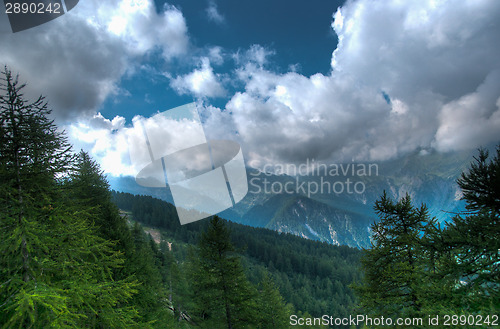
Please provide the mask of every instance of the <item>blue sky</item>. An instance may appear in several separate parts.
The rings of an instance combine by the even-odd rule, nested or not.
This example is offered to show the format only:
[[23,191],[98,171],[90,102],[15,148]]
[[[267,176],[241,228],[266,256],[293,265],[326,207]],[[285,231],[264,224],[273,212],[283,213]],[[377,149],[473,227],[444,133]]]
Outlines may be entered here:
[[[304,1],[258,1],[186,1],[155,1],[156,9],[160,11],[167,5],[174,6],[181,11],[186,21],[190,39],[192,43],[191,56],[184,60],[178,60],[171,63],[162,62],[160,56],[150,55],[142,64],[154,66],[158,70],[167,70],[171,75],[188,73],[196,63],[196,58],[203,55],[210,47],[220,47],[224,62],[214,66],[218,74],[230,74],[236,67],[233,55],[247,50],[253,45],[260,45],[270,52],[268,65],[274,71],[284,73],[292,69],[304,75],[309,76],[318,73],[328,74],[331,70],[330,59],[338,40],[336,35],[330,26],[333,14],[344,1],[333,1],[317,0],[304,13]],[[126,97],[122,95],[108,99],[101,107],[102,114],[109,116],[122,115],[129,121],[136,114],[149,115],[159,110],[165,110],[196,100],[190,95],[181,95],[169,85],[169,79],[158,74],[153,76],[147,73],[143,75],[138,74],[124,78],[119,84],[131,94]],[[230,92],[228,95],[210,98],[210,103],[222,107],[229,100]],[[239,90],[243,85],[229,85],[225,86],[233,93]]]
[[[314,0],[304,9],[304,1],[288,1],[284,0],[274,1],[226,1],[217,2],[193,1],[178,1],[173,3],[183,11],[194,40],[201,45],[217,45],[229,50],[247,49],[249,45],[258,44],[276,51],[275,64],[285,71],[292,65],[299,64],[303,74],[310,75],[320,72],[327,73],[331,70],[329,63],[332,50],[336,47],[337,37],[330,27],[333,12],[342,5],[343,1]],[[222,18],[221,22],[215,21],[206,15],[207,7],[217,11]]]
[[[345,3],[332,1],[240,1],[222,0],[200,1],[108,0],[82,0],[71,12],[41,26],[17,33],[0,33],[0,63],[9,67],[28,83],[27,96],[46,95],[57,123],[65,130],[76,149],[83,148],[99,161],[106,172],[117,175],[135,173],[128,154],[128,136],[138,129],[133,120],[134,116],[146,117],[191,102],[196,102],[208,137],[236,140],[242,147],[247,165],[260,168],[268,164],[304,163],[308,159],[329,163],[357,161],[380,161],[396,158],[418,150],[451,152],[478,147],[500,141],[500,2],[496,0],[442,0],[388,1],[354,0]],[[184,136],[185,131],[170,128],[161,133],[166,142]]]

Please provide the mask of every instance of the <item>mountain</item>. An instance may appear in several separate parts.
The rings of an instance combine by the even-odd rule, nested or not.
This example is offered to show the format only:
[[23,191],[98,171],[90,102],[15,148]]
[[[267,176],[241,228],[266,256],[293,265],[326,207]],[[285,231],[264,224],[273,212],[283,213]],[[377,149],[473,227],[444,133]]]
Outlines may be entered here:
[[[463,204],[456,180],[472,159],[472,152],[445,154],[426,152],[420,150],[405,157],[390,161],[371,163],[330,165],[297,177],[284,175],[273,175],[249,169],[249,192],[246,198],[229,211],[220,214],[226,218],[249,225],[269,228],[282,232],[286,232],[314,240],[324,241],[334,244],[344,244],[354,247],[370,247],[370,224],[378,219],[372,207],[384,190],[394,199],[399,199],[409,193],[414,203],[418,205],[425,203],[431,215],[443,222],[447,221],[453,214],[463,210]],[[273,193],[271,186],[276,187],[286,185],[293,186],[293,193]],[[325,186],[323,193],[315,192],[316,186]],[[304,192],[297,187],[302,185],[312,187]],[[358,189],[356,193],[354,184],[358,184]],[[334,189],[334,184],[341,188]],[[347,189],[349,181],[351,190]]]
[[[415,205],[426,204],[431,215],[445,222],[455,213],[463,209],[463,204],[460,200],[461,196],[456,180],[471,162],[474,152],[468,151],[447,154],[418,150],[406,156],[390,161],[367,163],[348,163],[324,165],[308,163],[310,171],[300,170],[305,168],[292,167],[299,175],[290,175],[259,171],[253,168],[247,168],[249,190],[245,198],[231,208],[221,212],[220,216],[235,222],[256,227],[262,227],[332,244],[363,248],[370,247],[370,224],[378,219],[372,207],[384,190],[394,199],[398,199],[409,193]],[[142,195],[149,195],[173,203],[172,196],[168,188],[146,188],[138,185],[133,177],[110,177],[109,182],[114,190]],[[283,169],[274,167],[270,169]]]
[[[369,245],[369,232],[367,228],[371,222],[369,218],[353,212],[334,208],[328,205],[303,196],[292,195],[292,196],[282,194],[274,196],[263,205],[255,207],[243,217],[243,222],[251,222],[251,218],[271,218],[264,227],[280,232],[292,233],[307,239],[325,242],[336,245],[348,245],[354,247],[365,247]],[[278,208],[274,205],[282,205]]]

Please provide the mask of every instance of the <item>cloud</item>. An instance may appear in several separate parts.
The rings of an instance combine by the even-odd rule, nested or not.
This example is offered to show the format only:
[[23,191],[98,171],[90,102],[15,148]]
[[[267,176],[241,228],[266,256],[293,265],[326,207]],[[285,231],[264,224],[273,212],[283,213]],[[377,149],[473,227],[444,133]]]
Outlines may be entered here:
[[[177,118],[166,111],[147,118],[138,115],[133,118],[131,125],[126,125],[124,117],[116,116],[111,120],[104,118],[100,112],[88,118],[80,118],[78,122],[68,125],[65,129],[76,150],[82,149],[90,153],[92,157],[96,158],[105,172],[114,176],[125,175],[134,176],[151,163],[151,155],[145,142],[144,136],[147,136],[151,151],[155,156],[156,160],[161,156],[165,156],[184,149],[201,144],[206,141],[203,128],[196,115],[191,118]],[[191,159],[190,163],[183,164],[184,168],[197,169],[206,164],[201,156],[199,159]],[[131,153],[134,157],[131,162]]]
[[107,173],[118,176],[121,175],[132,175],[136,174],[137,170],[130,162],[128,137],[126,133],[129,128],[125,128],[125,118],[117,116],[111,120],[104,118],[99,112],[91,117],[86,118],[82,118],[76,123],[71,124],[65,127],[66,131],[75,151],[82,149],[86,151],[100,163],[102,169]]
[[[498,99],[500,95],[500,83],[495,72],[500,68],[499,23],[500,3],[493,1],[468,2],[456,1],[415,1],[411,2],[391,1],[379,2],[361,0],[348,2],[334,14],[333,27],[339,38],[338,46],[332,55],[332,70],[330,75],[317,74],[307,77],[293,72],[279,74],[263,67],[267,57],[264,47],[255,46],[246,54],[235,56],[240,66],[237,75],[245,84],[245,90],[234,94],[225,109],[232,113],[232,122],[248,152],[250,162],[257,165],[272,162],[298,162],[313,158],[321,161],[383,160],[400,156],[419,148],[434,147],[441,151],[458,150],[477,146],[500,139],[500,123],[498,119]],[[248,55],[253,53],[253,63]]]
[[[383,1],[358,0],[348,2],[335,13],[332,27],[339,37],[339,42],[332,54],[330,73],[305,76],[296,72],[278,73],[272,70],[269,59],[275,52],[256,44],[245,51],[238,51],[233,57],[236,67],[232,79],[244,86],[230,96],[226,105],[220,108],[207,104],[203,111],[205,130],[209,138],[236,138],[242,146],[247,163],[258,168],[270,163],[301,163],[308,159],[327,162],[384,160],[400,156],[418,149],[434,148],[443,152],[477,147],[500,139],[500,42],[500,30],[498,20],[500,16],[500,1]],[[171,80],[171,85],[180,93],[190,93],[199,97],[217,97],[229,92],[223,89],[221,76],[214,73],[211,63],[216,63],[216,52],[210,56],[202,58],[198,68],[191,72]]]
[[106,27],[108,32],[120,38],[125,44],[129,53],[141,55],[156,47],[160,47],[166,59],[185,53],[188,47],[187,26],[184,18],[182,14],[176,7],[165,5],[161,14],[157,14],[154,3],[148,0],[135,1],[133,0],[123,0],[118,4],[108,3],[98,6],[93,3],[92,8],[99,8],[96,20],[101,25]]
[[248,50],[244,51],[239,51],[233,54],[233,58],[236,64],[240,66],[249,65],[256,65],[261,67],[268,63],[268,58],[276,53],[272,50],[257,44],[252,44]]
[[[398,99],[405,105],[404,116],[411,116],[413,125],[405,127],[411,130],[403,139],[398,134],[399,145],[411,145],[408,141],[418,142],[422,147],[434,146],[443,151],[471,148],[500,139],[498,122],[491,121],[481,134],[472,133],[472,122],[480,123],[497,109],[496,100],[500,95],[500,83],[495,77],[500,66],[497,59],[500,55],[500,44],[496,41],[500,36],[498,20],[500,13],[500,4],[495,1],[416,1],[408,2],[392,1],[382,2],[358,1],[349,3],[336,12],[332,26],[339,37],[339,44],[332,57],[332,76],[349,74],[360,83],[382,90],[393,99]],[[472,105],[474,97],[483,101]],[[423,136],[427,134],[432,135],[433,141]],[[404,127],[405,121],[395,124]],[[469,106],[462,106],[468,100]]]
[[171,81],[171,87],[175,89],[180,94],[186,94],[191,93],[198,97],[217,97],[222,96],[226,93],[219,79],[219,76],[214,73],[210,63],[210,59],[204,56],[201,60],[200,67],[189,74],[179,76]]
[[213,47],[210,47],[209,51],[208,52],[208,56],[211,62],[217,65],[219,65],[223,64],[224,60],[224,55],[223,50],[221,47],[217,46]]
[[489,74],[483,83],[473,92],[465,95],[444,105],[439,116],[440,125],[437,131],[434,146],[441,151],[448,151],[456,149],[458,146],[462,148],[474,148],[499,139],[500,119],[500,94],[499,90],[500,82],[500,69]]
[[336,12],[333,27],[339,38],[339,44],[332,57],[332,65],[334,72],[343,72],[355,76],[360,82],[379,87],[391,96],[408,98],[417,90],[426,90],[440,95],[449,101],[475,89],[498,64],[496,58],[500,51],[500,46],[494,41],[499,35],[497,18],[500,13],[500,5],[495,1],[387,1],[383,2],[357,1],[349,3]]
[[118,85],[120,78],[128,71],[133,69],[133,60],[149,52],[160,50],[165,60],[184,54],[189,46],[186,24],[181,12],[174,7],[166,6],[163,11],[157,13],[151,0],[134,1],[130,0],[99,1],[95,0],[87,0],[80,3],[69,13],[51,22],[29,30],[14,34],[0,34],[0,58],[12,71],[20,74],[22,80],[28,82],[28,96],[46,95],[51,107],[58,118],[62,120],[70,119],[82,114],[93,115],[106,98],[120,92]]
[[206,13],[209,20],[217,24],[223,24],[225,23],[225,19],[223,15],[219,13],[216,3],[212,1],[210,1],[208,6],[206,9]]

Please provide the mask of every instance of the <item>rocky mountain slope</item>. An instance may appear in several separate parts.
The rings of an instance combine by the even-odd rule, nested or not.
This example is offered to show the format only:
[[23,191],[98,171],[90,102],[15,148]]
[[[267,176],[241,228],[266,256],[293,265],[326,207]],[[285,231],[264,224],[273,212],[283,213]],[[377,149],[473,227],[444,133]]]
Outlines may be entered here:
[[[424,202],[428,207],[431,215],[444,222],[456,212],[462,209],[461,193],[455,181],[472,160],[473,151],[449,154],[432,153],[418,151],[396,160],[367,164],[331,164],[318,170],[300,175],[291,175],[262,172],[251,168],[247,170],[249,185],[249,191],[246,197],[232,208],[222,212],[220,216],[235,222],[257,227],[265,227],[281,232],[291,233],[309,239],[322,241],[334,244],[361,248],[370,246],[370,224],[377,220],[372,206],[385,189],[393,199],[398,199],[409,193],[417,206]],[[109,177],[111,187],[118,191],[148,195],[173,203],[172,197],[168,188],[147,188],[139,186],[132,177]]]

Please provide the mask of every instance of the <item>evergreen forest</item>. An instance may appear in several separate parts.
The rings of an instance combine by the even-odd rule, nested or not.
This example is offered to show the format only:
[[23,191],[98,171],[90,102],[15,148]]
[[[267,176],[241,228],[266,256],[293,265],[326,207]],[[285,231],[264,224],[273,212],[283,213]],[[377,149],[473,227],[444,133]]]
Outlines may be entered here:
[[[374,318],[421,318],[424,322],[410,325],[383,325],[362,323],[338,325],[316,323],[303,326],[309,328],[400,328],[493,328],[499,325],[498,314],[500,307],[500,146],[492,158],[487,150],[481,148],[458,182],[468,209],[444,223],[430,217],[425,205],[414,205],[409,195],[399,200],[392,200],[383,190],[374,208],[379,218],[371,227],[372,246],[365,250],[331,245],[269,230],[232,223],[216,216],[186,225],[180,225],[174,205],[154,198],[112,191],[98,163],[86,152],[73,150],[66,136],[51,119],[51,109],[43,96],[31,101],[24,94],[25,84],[5,66],[0,75],[0,328],[229,328],[291,328],[291,314],[303,319],[321,318],[324,314],[342,319],[362,314]],[[429,325],[429,317],[439,317],[439,324]]]

